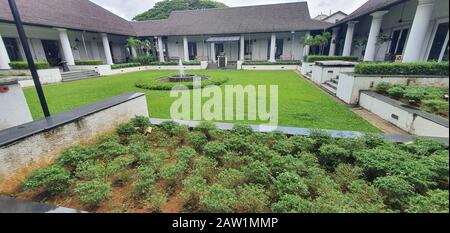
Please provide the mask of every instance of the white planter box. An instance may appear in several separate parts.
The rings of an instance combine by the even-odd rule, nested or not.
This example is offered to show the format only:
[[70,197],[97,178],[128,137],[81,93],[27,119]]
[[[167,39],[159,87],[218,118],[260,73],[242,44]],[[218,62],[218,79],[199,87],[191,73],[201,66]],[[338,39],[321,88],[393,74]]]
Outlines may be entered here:
[[375,88],[378,84],[382,82],[386,82],[394,84],[415,84],[427,86],[436,86],[448,88],[449,86],[449,78],[444,76],[386,76],[364,75],[359,75],[351,73],[341,73],[339,78],[339,82],[337,92],[337,97],[342,100],[346,103],[351,104],[357,104],[359,100],[360,95],[360,91],[365,90],[370,90]]
[[[43,69],[37,70],[40,80],[41,84],[47,84],[58,83],[62,81],[61,73],[59,69],[57,68],[53,68],[51,69]],[[21,72],[27,74],[27,76],[24,76],[19,78],[19,82],[22,87],[30,87],[34,86],[34,83],[32,79],[31,72],[28,70],[24,70],[22,71],[18,71],[16,72]]]
[[352,62],[338,61],[319,61],[321,62],[316,62],[312,69],[312,73],[311,80],[319,85],[331,80],[335,78],[339,78],[341,73],[344,72],[354,72],[354,67],[357,63]]
[[313,68],[313,67],[315,63],[305,62],[303,62],[301,68],[301,74],[305,76],[311,75]]
[[242,65],[242,70],[296,70],[298,69],[298,65]]
[[402,106],[400,102],[370,91],[361,92],[360,102],[360,106],[375,114],[402,129],[414,135],[420,136],[439,137],[449,138],[449,121],[447,119],[414,109],[410,109]]

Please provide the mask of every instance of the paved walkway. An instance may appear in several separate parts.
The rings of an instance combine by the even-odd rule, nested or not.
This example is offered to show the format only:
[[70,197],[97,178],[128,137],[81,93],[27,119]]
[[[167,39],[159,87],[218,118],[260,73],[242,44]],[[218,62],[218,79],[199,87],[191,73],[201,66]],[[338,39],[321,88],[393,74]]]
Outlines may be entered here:
[[401,129],[387,121],[381,118],[377,115],[368,111],[367,110],[360,107],[356,107],[351,109],[352,111],[360,116],[385,133],[387,134],[408,135],[410,134]]
[[28,201],[24,201],[9,197],[4,196],[0,196],[0,213],[83,213],[82,211],[61,207],[51,206],[46,204]]

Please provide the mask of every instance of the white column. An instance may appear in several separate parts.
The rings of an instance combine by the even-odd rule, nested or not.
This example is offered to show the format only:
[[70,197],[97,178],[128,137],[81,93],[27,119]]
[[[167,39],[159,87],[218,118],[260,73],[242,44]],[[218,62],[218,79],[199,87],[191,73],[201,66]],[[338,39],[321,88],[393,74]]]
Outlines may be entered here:
[[133,58],[136,58],[137,56],[137,52],[135,47],[131,46],[130,50],[131,48],[131,54]]
[[371,25],[367,44],[364,59],[364,61],[374,61],[376,56],[376,47],[378,38],[380,31],[383,18],[383,16],[389,12],[390,11],[379,11],[371,14],[372,17],[372,21]]
[[[302,60],[303,58],[303,57],[310,54],[310,46],[305,44],[304,47],[303,51],[303,55]],[[306,32],[305,37],[306,38],[308,38],[310,36],[310,32],[308,32],[310,31]]]
[[245,39],[244,35],[241,35],[240,40],[240,51],[239,55],[240,53],[239,58],[242,61],[246,60],[245,59]]
[[57,29],[59,32],[59,37],[61,45],[63,51],[64,58],[67,63],[67,65],[75,65],[74,57],[68,36],[67,31],[67,29]]
[[157,37],[158,50],[159,60],[160,62],[164,62],[165,61],[164,54],[163,42],[162,37]]
[[332,29],[332,37],[330,43],[329,56],[335,56],[336,54],[336,47],[338,35],[340,28],[338,27],[336,27]]
[[351,21],[347,23],[347,29],[345,42],[342,56],[350,56],[352,47],[353,38],[355,25],[356,25],[357,21]]
[[296,39],[295,35],[295,31],[292,31],[291,34],[292,38],[291,36],[291,60],[295,60],[295,52],[296,48],[295,46],[296,44],[295,37]]
[[189,57],[189,52],[188,41],[187,36],[184,36],[183,39],[184,55],[184,61],[188,61],[187,62],[190,60]]
[[216,56],[215,47],[215,43],[211,43],[211,55],[213,63],[216,63]]
[[274,33],[272,33],[271,36],[270,54],[270,56],[269,62],[276,62],[275,54],[276,52],[276,34]]
[[5,46],[2,38],[0,34],[0,70],[3,70],[10,69],[9,62],[10,64],[10,59]]
[[106,33],[102,33],[102,39],[104,51],[106,57],[106,61],[107,65],[114,65],[113,60],[111,52],[110,43],[109,45],[108,35]]
[[421,57],[422,50],[424,46],[425,37],[427,36],[427,31],[430,25],[430,21],[432,16],[433,9],[435,0],[419,0],[419,1],[415,15],[410,33],[405,49],[404,53],[403,62],[416,62],[421,60],[420,55]]

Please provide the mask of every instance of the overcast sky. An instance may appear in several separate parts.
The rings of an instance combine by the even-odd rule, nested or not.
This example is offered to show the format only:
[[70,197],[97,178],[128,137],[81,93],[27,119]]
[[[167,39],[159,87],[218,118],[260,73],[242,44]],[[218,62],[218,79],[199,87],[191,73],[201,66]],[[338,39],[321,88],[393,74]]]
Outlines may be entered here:
[[[132,19],[136,15],[145,11],[153,7],[156,1],[157,2],[161,0],[90,0],[113,12],[127,19]],[[368,0],[307,0],[312,17],[314,17],[321,13],[325,13],[329,14],[330,11],[335,12],[340,10],[348,14]],[[299,0],[218,0],[231,7],[253,5],[270,4],[292,2],[299,2]]]

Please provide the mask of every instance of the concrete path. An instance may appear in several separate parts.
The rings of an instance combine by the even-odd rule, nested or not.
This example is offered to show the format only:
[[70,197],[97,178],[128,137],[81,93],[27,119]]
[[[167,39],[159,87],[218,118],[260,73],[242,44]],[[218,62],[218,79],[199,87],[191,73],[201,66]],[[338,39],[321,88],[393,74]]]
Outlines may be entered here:
[[52,206],[46,204],[28,201],[24,201],[9,197],[4,196],[0,196],[0,213],[83,213],[85,212],[72,209],[62,207]]

